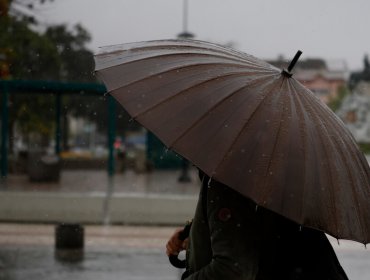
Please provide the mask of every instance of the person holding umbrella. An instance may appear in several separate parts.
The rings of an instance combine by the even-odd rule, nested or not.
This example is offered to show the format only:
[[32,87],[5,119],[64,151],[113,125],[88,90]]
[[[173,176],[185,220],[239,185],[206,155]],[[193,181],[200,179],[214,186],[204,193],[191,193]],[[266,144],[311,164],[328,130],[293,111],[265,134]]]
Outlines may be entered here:
[[202,181],[202,187],[198,204],[190,232],[190,237],[182,240],[178,237],[182,229],[177,230],[167,243],[166,250],[168,256],[177,255],[183,250],[187,250],[187,263],[186,270],[181,279],[192,280],[218,279],[229,280],[253,280],[271,279],[291,280],[302,279],[313,280],[343,280],[348,279],[338,260],[332,247],[324,233],[310,228],[302,227],[295,223],[262,207],[258,207],[251,201],[225,185],[213,180],[200,171],[200,177]]
[[324,232],[336,238],[353,240],[366,244],[370,242],[370,169],[369,164],[350,133],[341,120],[309,90],[292,77],[292,69],[301,52],[297,54],[287,69],[281,70],[253,56],[212,43],[192,40],[159,40],[104,47],[95,57],[97,74],[105,84],[109,93],[122,105],[131,116],[158,137],[167,147],[185,158],[201,170],[202,189],[187,245],[176,239],[184,239],[183,232],[179,231],[169,240],[167,254],[176,254],[187,246],[187,271],[182,277],[187,280],[198,279],[260,279],[347,279]]

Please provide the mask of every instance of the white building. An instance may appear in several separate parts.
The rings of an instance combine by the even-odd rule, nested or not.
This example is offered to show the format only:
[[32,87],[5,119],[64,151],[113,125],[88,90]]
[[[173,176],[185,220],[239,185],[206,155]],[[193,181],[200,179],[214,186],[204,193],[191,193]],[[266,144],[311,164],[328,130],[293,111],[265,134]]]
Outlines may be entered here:
[[353,90],[353,94],[351,94],[345,97],[340,108],[336,113],[342,119],[349,129],[355,138],[357,142],[370,142],[370,82],[360,81]]

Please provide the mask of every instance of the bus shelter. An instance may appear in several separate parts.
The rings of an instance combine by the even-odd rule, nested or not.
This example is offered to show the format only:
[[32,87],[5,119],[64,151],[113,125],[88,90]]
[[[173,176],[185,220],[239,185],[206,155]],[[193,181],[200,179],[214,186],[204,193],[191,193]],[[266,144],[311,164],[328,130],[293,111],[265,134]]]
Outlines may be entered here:
[[[81,94],[84,96],[100,96],[106,94],[106,89],[104,85],[95,83],[72,83],[52,81],[38,81],[16,80],[0,80],[1,104],[1,140],[0,147],[1,167],[0,174],[3,178],[7,176],[8,172],[8,160],[9,138],[9,95],[22,93],[31,94],[50,94],[54,96],[55,128],[55,154],[59,155],[61,151],[61,118],[62,96],[65,95],[74,95]],[[114,149],[113,145],[115,137],[115,102],[109,94],[107,97],[108,115],[107,123],[108,129],[108,161],[107,168],[110,175],[114,174]]]
[[[53,107],[55,126],[54,145],[55,155],[59,156],[61,152],[61,143],[62,127],[61,122],[63,101],[61,97],[65,95],[86,97],[93,96],[100,97],[106,94],[106,89],[103,84],[93,83],[76,83],[53,81],[8,80],[0,80],[0,90],[1,98],[0,102],[1,120],[0,159],[0,175],[3,179],[8,175],[9,167],[9,116],[10,96],[14,94],[25,94],[34,95],[39,94],[52,95],[55,101]],[[146,140],[146,159],[152,163],[152,167],[161,169],[174,168],[181,168],[185,162],[179,156],[172,152],[167,150],[159,140],[152,133],[147,133]],[[115,149],[114,144],[116,137],[116,102],[112,96],[106,95],[107,116],[107,137],[108,149],[107,170],[109,175],[113,175],[115,171]]]

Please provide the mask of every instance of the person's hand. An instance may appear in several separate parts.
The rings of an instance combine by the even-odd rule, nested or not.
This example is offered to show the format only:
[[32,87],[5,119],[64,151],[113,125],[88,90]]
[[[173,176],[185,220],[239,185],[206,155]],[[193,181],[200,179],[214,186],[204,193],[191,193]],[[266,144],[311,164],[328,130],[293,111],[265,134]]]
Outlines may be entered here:
[[180,232],[184,229],[182,228],[178,228],[180,229],[176,229],[173,235],[172,235],[167,243],[166,248],[166,253],[168,256],[173,255],[177,255],[182,251],[187,249],[188,243],[188,238],[187,238],[184,240],[180,240],[179,237]]

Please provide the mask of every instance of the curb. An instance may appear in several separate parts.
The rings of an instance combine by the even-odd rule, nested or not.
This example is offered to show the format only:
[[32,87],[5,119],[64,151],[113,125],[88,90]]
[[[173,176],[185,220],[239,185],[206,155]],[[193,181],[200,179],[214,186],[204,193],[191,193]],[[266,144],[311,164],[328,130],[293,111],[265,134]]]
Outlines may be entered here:
[[197,196],[181,195],[134,194],[114,194],[111,198],[107,198],[106,193],[51,193],[37,192],[33,193],[27,192],[0,192],[0,222],[55,223],[74,223],[97,224],[107,223],[112,224],[155,225],[183,225],[185,221],[191,219],[195,211],[197,200]]

